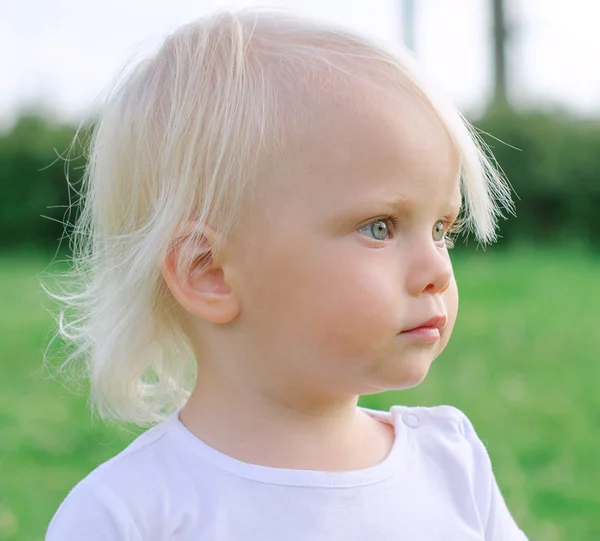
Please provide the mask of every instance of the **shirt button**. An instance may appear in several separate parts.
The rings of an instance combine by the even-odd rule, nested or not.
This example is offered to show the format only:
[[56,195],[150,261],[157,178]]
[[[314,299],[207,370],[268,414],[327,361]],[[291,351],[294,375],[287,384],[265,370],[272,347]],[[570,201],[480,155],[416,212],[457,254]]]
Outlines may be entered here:
[[410,427],[415,428],[420,426],[421,422],[419,418],[416,414],[412,413],[405,413],[403,416],[403,420],[406,425]]

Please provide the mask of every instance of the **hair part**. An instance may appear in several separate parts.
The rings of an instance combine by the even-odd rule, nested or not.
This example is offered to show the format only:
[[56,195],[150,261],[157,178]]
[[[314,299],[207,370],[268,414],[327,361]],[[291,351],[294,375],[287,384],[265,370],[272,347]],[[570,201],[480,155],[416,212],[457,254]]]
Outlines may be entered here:
[[319,97],[312,81],[338,77],[372,78],[409,86],[435,111],[456,146],[461,158],[465,225],[482,243],[493,242],[501,209],[512,210],[509,187],[489,160],[473,129],[458,112],[426,86],[410,54],[402,48],[394,55],[347,31],[275,10],[245,10],[234,13],[220,13],[185,25],[169,36],[155,55],[128,67],[110,88],[102,117],[93,130],[87,171],[83,181],[83,207],[72,238],[73,262],[64,289],[51,295],[62,303],[58,334],[71,347],[61,369],[77,365],[90,381],[92,405],[100,417],[144,425],[162,420],[185,402],[193,385],[195,364],[190,346],[180,324],[176,304],[162,279],[161,268],[175,231],[183,221],[192,220],[216,229],[223,243],[252,217],[250,202],[264,155],[280,156],[296,121],[307,121],[306,95]]

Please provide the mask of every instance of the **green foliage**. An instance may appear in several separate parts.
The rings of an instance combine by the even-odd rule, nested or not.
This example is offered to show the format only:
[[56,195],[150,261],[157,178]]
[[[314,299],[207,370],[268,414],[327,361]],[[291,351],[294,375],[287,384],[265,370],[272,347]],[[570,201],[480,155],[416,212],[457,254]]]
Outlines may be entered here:
[[9,132],[0,137],[0,228],[4,234],[0,237],[0,246],[19,245],[45,245],[55,248],[64,231],[63,221],[73,223],[76,212],[68,213],[70,197],[77,197],[74,190],[69,190],[68,175],[69,181],[77,190],[86,163],[80,146],[75,146],[70,154],[70,147],[75,135],[75,128],[69,125],[57,124],[32,113],[21,117]]
[[[494,108],[476,123],[515,190],[517,215],[501,223],[502,244],[574,242],[600,248],[600,237],[596,232],[596,224],[600,211],[600,123],[573,119],[562,115],[518,111]],[[39,116],[25,114],[9,133],[0,136],[0,226],[3,232],[0,245],[40,244],[54,248],[63,231],[62,221],[74,222],[77,212],[67,213],[70,197],[78,198],[76,190],[69,191],[66,175],[68,170],[70,181],[78,190],[86,160],[79,144],[67,154],[75,133],[75,127],[55,124]]]
[[[598,467],[600,419],[599,368],[600,335],[597,331],[597,307],[600,302],[600,258],[576,251],[507,251],[491,253],[459,253],[453,258],[461,294],[461,310],[449,347],[434,364],[426,381],[413,390],[363,397],[363,406],[386,409],[395,404],[431,405],[446,403],[459,407],[469,416],[491,455],[498,482],[517,521],[532,540],[559,541],[597,541],[600,537],[600,471]],[[41,541],[48,522],[67,492],[92,469],[114,455],[132,440],[136,435],[91,421],[85,395],[68,393],[59,382],[41,376],[42,346],[54,329],[51,318],[41,306],[47,304],[37,279],[49,258],[6,254],[0,258],[0,280],[6,292],[6,305],[0,313],[0,371],[4,380],[0,398],[0,538],[9,541]]]
[[600,237],[597,232],[598,219],[600,215],[600,122],[578,120],[559,114],[550,115],[537,112],[520,112],[499,108],[491,110],[476,126],[488,134],[483,136],[514,189],[517,215],[500,224],[503,242],[550,243],[565,242],[581,244],[600,248]]

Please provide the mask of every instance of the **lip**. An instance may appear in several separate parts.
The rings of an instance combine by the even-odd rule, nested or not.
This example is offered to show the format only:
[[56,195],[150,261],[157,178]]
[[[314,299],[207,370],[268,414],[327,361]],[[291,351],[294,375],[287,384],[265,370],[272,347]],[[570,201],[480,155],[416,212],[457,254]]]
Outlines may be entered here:
[[404,332],[408,332],[422,328],[433,328],[442,329],[446,325],[447,321],[447,315],[437,315],[411,329],[406,329],[408,330]]
[[440,340],[440,331],[447,323],[447,315],[437,315],[433,317],[415,327],[401,332],[400,335],[413,337],[428,342],[436,342]]

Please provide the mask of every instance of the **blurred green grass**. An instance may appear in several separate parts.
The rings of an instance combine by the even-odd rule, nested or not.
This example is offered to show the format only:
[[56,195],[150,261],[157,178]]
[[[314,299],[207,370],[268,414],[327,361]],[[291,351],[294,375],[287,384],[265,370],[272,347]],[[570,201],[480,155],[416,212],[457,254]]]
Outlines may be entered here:
[[[459,318],[451,343],[434,366],[427,380],[419,388],[401,393],[392,392],[361,399],[364,406],[386,409],[396,403],[428,405],[447,403],[466,411],[489,450],[499,483],[515,517],[532,540],[557,541],[595,541],[600,539],[600,391],[600,333],[598,329],[598,307],[600,303],[600,259],[578,250],[456,253],[454,260],[461,296]],[[1,310],[0,315],[0,365],[2,388],[0,395],[0,539],[15,541],[41,541],[50,518],[71,487],[97,465],[111,457],[131,441],[136,434],[111,428],[91,419],[85,396],[73,394],[41,373],[43,347],[53,332],[53,321],[41,305],[48,305],[37,278],[50,260],[49,255],[31,254],[0,255]]]

